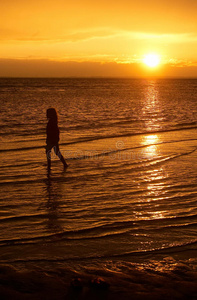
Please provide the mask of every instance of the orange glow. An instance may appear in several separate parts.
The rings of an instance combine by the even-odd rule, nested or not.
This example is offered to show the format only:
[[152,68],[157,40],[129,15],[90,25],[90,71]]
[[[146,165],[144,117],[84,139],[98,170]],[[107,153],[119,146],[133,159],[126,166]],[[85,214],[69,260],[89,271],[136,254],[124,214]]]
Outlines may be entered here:
[[[79,75],[100,76],[134,76],[141,77],[151,72],[159,76],[187,76],[197,77],[197,39],[196,16],[197,3],[193,0],[184,1],[176,0],[160,0],[143,0],[139,3],[128,0],[106,1],[77,0],[68,2],[63,0],[42,0],[38,1],[32,0],[27,1],[23,0],[8,0],[1,3],[0,20],[0,75],[9,75],[10,69],[14,70],[12,63],[16,64],[16,73],[24,74],[28,69],[31,76],[32,71],[28,64],[29,60],[35,60],[45,74],[49,74],[50,62],[56,63],[56,74],[61,68],[65,70],[60,76]],[[145,54],[151,53],[155,50],[162,58],[162,65],[156,56],[146,56],[144,60],[146,68],[141,68],[142,58]],[[73,72],[67,71],[67,67],[62,65],[66,63],[74,62],[78,64]],[[91,70],[87,73],[89,63],[92,63]],[[100,67],[98,63],[102,64],[102,73]],[[51,71],[52,76],[55,71]]]
[[157,144],[159,143],[159,139],[157,135],[158,134],[153,134],[145,136],[143,141],[142,142],[143,145],[151,145],[146,147],[145,151],[147,158],[151,158],[156,155],[157,155]]

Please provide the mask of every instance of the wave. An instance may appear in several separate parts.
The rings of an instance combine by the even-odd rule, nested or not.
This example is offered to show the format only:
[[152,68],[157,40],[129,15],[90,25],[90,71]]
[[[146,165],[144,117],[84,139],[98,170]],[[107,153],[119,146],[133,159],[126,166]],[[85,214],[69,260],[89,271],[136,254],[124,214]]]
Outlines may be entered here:
[[[3,182],[2,180],[0,184],[1,186],[6,185],[13,185],[22,184],[26,184],[28,183],[29,184],[42,183],[47,180],[46,179],[45,177],[35,178],[32,179],[31,176],[28,176],[31,178],[27,179],[23,179],[28,177],[27,175],[21,175],[20,178],[19,175],[15,176],[14,175],[14,179],[12,175],[13,180],[9,179],[5,179]],[[58,180],[57,178],[56,180]],[[61,178],[60,179],[61,181]]]
[[19,152],[24,151],[31,150],[42,149],[46,147],[44,146],[32,146],[30,147],[15,148],[5,149],[0,149],[0,152],[14,152],[21,151]]
[[[96,150],[91,150],[91,154],[91,155],[87,154],[83,154],[90,151],[86,150],[82,150],[74,151],[74,156],[68,157],[65,159],[70,160],[79,160],[88,159],[106,156],[110,156],[110,155],[122,152],[130,151],[139,149],[143,149],[152,146],[157,146],[166,144],[170,144],[183,142],[192,141],[196,141],[197,139],[196,139],[190,138],[192,139],[182,139],[177,141],[175,140],[170,141],[146,144],[147,145],[140,145],[140,146],[117,149],[99,152]],[[176,154],[169,156],[162,157],[161,159],[152,159],[153,164],[184,156],[182,155],[187,155],[191,154],[197,150],[197,147],[195,147],[190,151],[179,154]],[[10,149],[0,150],[0,152],[22,151],[39,149],[43,149],[46,147],[44,146],[34,146],[32,147],[18,148],[14,149]],[[77,141],[69,143],[60,144],[62,145],[66,145],[75,144],[92,141],[95,141],[95,139],[91,139],[87,139],[89,140]],[[32,162],[32,163],[13,165],[10,167],[15,167],[29,165],[33,163],[34,164],[39,163],[37,162]],[[6,166],[8,165],[0,167],[1,168],[6,168],[9,166]],[[147,159],[148,162],[151,163],[151,159]],[[140,162],[136,162],[133,164],[140,164],[138,163]],[[96,154],[92,154],[94,151],[96,152]],[[140,163],[144,163],[144,161],[141,161]],[[97,138],[96,140],[98,140],[101,138]],[[70,150],[69,153],[71,152]]]
[[8,165],[10,164],[3,165],[5,166],[0,166],[0,169],[8,169],[13,168],[14,170],[14,168],[18,169],[19,167],[34,166],[32,165],[36,166],[40,163],[37,161],[35,162],[34,160],[33,162],[23,163],[19,163],[14,165],[12,164]]
[[192,125],[194,125],[194,129],[196,125],[197,127],[197,122],[195,121],[192,122],[185,122],[174,125],[177,127],[179,127],[183,128],[181,127],[185,128],[184,125],[185,127],[186,125],[186,129],[188,125],[190,129],[191,124]]
[[[197,224],[197,215],[191,215],[189,216],[154,219],[127,221],[118,222],[114,222],[110,224],[100,225],[93,227],[83,229],[67,231],[62,231],[58,233],[42,236],[37,236],[29,238],[19,238],[4,240],[0,241],[0,247],[12,245],[32,244],[43,243],[53,243],[54,241],[77,240],[91,240],[107,238],[119,236],[119,235],[123,236],[126,234],[139,234],[146,233],[152,231],[156,231],[169,230],[173,228],[186,228],[195,227]],[[0,220],[2,222],[14,222],[18,220],[23,221],[32,218],[38,218],[44,219],[49,215],[45,214],[36,214],[36,215],[9,217]]]
[[[169,161],[172,160],[176,159],[183,156],[189,155],[193,153],[197,150],[197,147],[195,147],[191,150],[183,153],[160,157],[147,159],[142,156],[140,160],[140,161],[135,162],[131,163],[130,161],[130,166],[134,166],[136,167],[131,170],[133,171],[142,170],[140,169],[145,170],[145,168],[149,168],[152,166],[160,165]],[[151,144],[140,146],[128,148],[114,150],[105,152],[88,155],[80,155],[80,151],[79,153],[78,151],[76,156],[71,158],[67,158],[67,160],[77,160],[90,159],[108,156],[119,153],[129,151],[131,152],[132,150],[146,148],[150,146],[155,146],[163,144],[173,143],[175,142],[165,142],[163,143],[159,143]]]
[[[147,168],[158,166],[168,162],[168,161],[173,160],[186,155],[189,155],[197,151],[197,147],[195,147],[191,150],[179,154],[175,154],[167,156],[163,156],[155,158],[151,158],[147,159],[142,156],[139,161],[130,162],[130,166],[133,166],[131,170],[132,172],[141,170],[145,170]],[[78,152],[72,157],[66,159],[67,161],[74,160],[79,160],[92,159],[96,158],[109,156],[115,154],[128,151],[133,151],[131,150],[146,148],[146,147],[172,143],[178,143],[178,141],[171,141],[169,142],[165,142],[145,145],[134,147],[122,149],[118,149],[89,155],[83,154],[85,151]],[[46,177],[42,176],[39,178],[32,178],[31,174],[28,179],[27,175],[20,174],[19,176],[18,174],[15,176],[11,175],[10,179],[8,175],[2,182],[1,180],[1,185],[13,184],[40,183],[46,181]],[[39,162],[34,162],[18,165],[11,166],[11,168],[15,168],[20,166],[39,165]],[[81,178],[81,175],[72,174],[70,178],[77,178],[77,177]],[[54,179],[57,181],[62,181],[61,176]],[[3,169],[8,166],[3,166],[2,169]],[[186,141],[185,139],[180,142]],[[67,175],[67,181],[69,178]],[[192,138],[188,140],[193,140]]]
[[[117,134],[109,135],[100,135],[92,137],[78,138],[77,140],[69,142],[61,143],[60,144],[60,145],[65,146],[72,145],[76,145],[82,143],[97,141],[105,139],[111,139],[125,137],[130,137],[141,136],[139,135],[145,136],[155,134],[173,132],[192,129],[197,129],[197,125],[196,127],[191,127],[175,129],[158,130],[152,131],[146,131],[134,133]],[[0,152],[4,152],[19,151],[33,150],[45,148],[44,144],[40,146],[38,146],[24,147],[20,148],[0,149]],[[136,147],[138,148],[142,147],[141,148],[152,145],[156,145],[164,143],[168,143],[179,142],[197,140],[197,139],[193,138],[189,139],[185,139],[176,141],[163,142],[156,144],[149,144],[142,146]],[[134,149],[136,148],[131,148]]]
[[197,240],[193,241],[175,245],[164,247],[156,248],[148,250],[143,250],[124,252],[126,253],[107,255],[108,254],[100,255],[91,255],[79,257],[63,257],[47,258],[41,257],[43,258],[34,258],[22,259],[18,258],[9,260],[6,260],[6,263],[20,263],[25,262],[23,263],[30,262],[55,262],[78,261],[104,259],[130,259],[133,257],[139,257],[150,256],[152,257],[158,255],[167,255],[192,251],[196,252],[197,248]]
[[[141,158],[141,160],[136,162],[130,163],[130,166],[133,166],[131,170],[132,172],[141,170],[145,170],[147,168],[158,166],[163,164],[169,161],[185,155],[189,155],[197,150],[196,146],[195,149],[185,153],[157,158],[145,159]],[[1,181],[1,185],[15,184],[15,185],[19,183],[22,184],[29,184],[42,183],[46,181],[47,180],[45,176],[39,175],[40,178],[32,178],[32,174],[29,175],[25,174],[16,174],[18,175],[13,175],[5,177]],[[137,149],[135,148],[127,148],[129,149],[117,150],[111,151],[93,155],[84,155],[78,156],[78,155],[70,158],[66,158],[67,161],[74,160],[78,160],[93,159],[95,158],[108,156],[125,151],[130,151],[133,149]],[[73,173],[72,175],[66,177],[68,181],[70,178],[75,178],[75,180],[82,177],[84,175],[78,175]],[[63,180],[62,177],[56,177],[52,179],[60,182]],[[22,165],[27,166],[33,164],[37,166],[38,162],[34,162],[32,163],[22,164]],[[21,165],[14,165],[15,166],[11,166],[11,168],[16,168]],[[148,147],[149,145],[145,146],[139,147],[141,148]],[[4,165],[2,169],[6,168],[5,167]]]
[[145,250],[133,251],[118,255],[113,255],[109,257],[118,258],[125,258],[129,256],[136,256],[162,254],[168,255],[169,254],[180,252],[192,251],[196,251],[197,249],[197,240],[195,240],[190,242],[179,244],[173,245],[171,246],[158,248],[149,250]]
[[0,222],[6,223],[7,222],[16,222],[17,220],[24,221],[28,219],[37,218],[41,219],[46,217],[48,215],[46,214],[35,214],[33,215],[22,215],[10,217],[2,218],[0,218]]

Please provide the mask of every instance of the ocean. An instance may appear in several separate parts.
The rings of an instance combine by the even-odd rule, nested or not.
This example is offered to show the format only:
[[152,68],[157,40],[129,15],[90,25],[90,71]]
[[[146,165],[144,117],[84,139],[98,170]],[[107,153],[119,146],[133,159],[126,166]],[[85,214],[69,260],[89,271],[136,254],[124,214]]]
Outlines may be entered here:
[[[32,269],[48,271],[66,270],[72,274],[93,276],[101,275],[110,280],[112,274],[116,279],[116,286],[133,280],[133,270],[141,272],[157,272],[168,277],[176,270],[182,268],[182,273],[196,271],[197,263],[197,135],[197,79],[136,79],[62,78],[56,79],[0,78],[0,124],[1,132],[0,155],[0,184],[1,188],[0,213],[0,263],[18,271]],[[51,173],[47,172],[45,149],[47,119],[45,110],[50,107],[55,107],[58,112],[60,133],[60,149],[69,166],[66,172],[57,157],[53,153]]]

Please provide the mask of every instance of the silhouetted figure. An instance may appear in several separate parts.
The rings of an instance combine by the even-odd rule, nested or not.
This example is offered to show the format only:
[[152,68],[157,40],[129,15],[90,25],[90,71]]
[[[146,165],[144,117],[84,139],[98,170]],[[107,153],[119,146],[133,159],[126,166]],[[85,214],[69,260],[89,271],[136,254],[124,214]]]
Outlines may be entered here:
[[47,133],[46,146],[46,151],[47,159],[48,169],[50,172],[51,164],[51,152],[53,148],[56,155],[57,155],[63,164],[66,169],[68,166],[66,162],[59,149],[59,137],[58,118],[57,113],[55,109],[56,108],[51,108],[47,109],[47,117],[49,121],[48,121],[46,133]]

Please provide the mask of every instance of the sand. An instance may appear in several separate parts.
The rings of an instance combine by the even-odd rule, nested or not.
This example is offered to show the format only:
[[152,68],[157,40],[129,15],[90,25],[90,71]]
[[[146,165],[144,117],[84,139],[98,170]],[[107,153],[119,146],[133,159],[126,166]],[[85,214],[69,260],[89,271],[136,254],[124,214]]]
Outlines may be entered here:
[[[61,300],[65,299],[72,300],[88,300],[93,299],[97,300],[102,299],[114,300],[127,299],[145,300],[188,299],[193,300],[197,299],[197,272],[179,264],[177,268],[167,272],[162,272],[152,269],[148,270],[133,268],[129,274],[118,272],[112,272],[107,275],[104,272],[99,274],[87,274],[79,273],[62,268],[58,268],[55,270],[48,271],[36,268],[37,269],[18,270],[9,265],[0,265],[0,299],[28,300]],[[93,282],[96,278],[101,278],[101,284]]]

